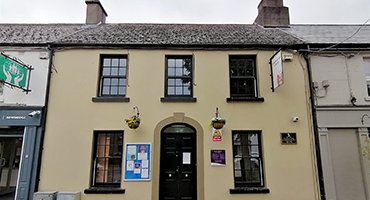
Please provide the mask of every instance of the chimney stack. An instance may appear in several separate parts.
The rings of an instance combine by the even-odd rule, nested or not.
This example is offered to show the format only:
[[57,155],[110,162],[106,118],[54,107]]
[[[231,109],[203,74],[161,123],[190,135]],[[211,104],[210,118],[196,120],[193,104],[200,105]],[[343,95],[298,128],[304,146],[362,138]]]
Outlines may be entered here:
[[283,0],[261,0],[260,4],[258,6],[258,15],[256,19],[255,18],[255,23],[265,27],[289,27],[290,23],[289,15],[289,11],[288,7],[284,7],[283,4]]
[[86,18],[86,24],[90,24],[105,23],[106,17],[108,16],[102,5],[99,0],[85,0],[86,5],[87,3]]

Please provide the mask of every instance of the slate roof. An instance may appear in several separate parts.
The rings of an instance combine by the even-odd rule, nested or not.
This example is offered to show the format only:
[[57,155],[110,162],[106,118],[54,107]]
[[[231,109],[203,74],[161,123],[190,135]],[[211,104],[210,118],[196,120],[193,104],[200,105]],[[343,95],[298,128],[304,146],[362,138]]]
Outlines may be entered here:
[[105,24],[64,38],[58,42],[69,44],[97,44],[140,45],[178,46],[210,46],[214,45],[219,46],[234,46],[243,45],[247,46],[251,45],[255,46],[264,45],[295,45],[303,42],[277,29],[269,29],[263,28],[257,25],[235,24]]
[[302,44],[302,41],[281,30],[264,28],[258,25],[236,24],[106,24],[96,25],[74,24],[0,24],[0,45],[42,44],[51,43],[55,45],[82,45],[127,46],[149,47],[153,46],[166,47],[192,47],[196,46],[209,47],[239,47],[282,46]]
[[54,41],[58,39],[74,33],[82,28],[84,26],[81,24],[22,24],[0,24],[0,45],[20,45],[24,44],[35,45],[40,45],[49,43]]
[[338,43],[347,44],[366,44],[370,45],[370,25],[341,25],[337,24],[329,25],[319,25],[315,24],[313,25],[291,25],[290,28],[282,28],[282,30],[295,36],[301,39],[307,43],[316,44],[334,44]]

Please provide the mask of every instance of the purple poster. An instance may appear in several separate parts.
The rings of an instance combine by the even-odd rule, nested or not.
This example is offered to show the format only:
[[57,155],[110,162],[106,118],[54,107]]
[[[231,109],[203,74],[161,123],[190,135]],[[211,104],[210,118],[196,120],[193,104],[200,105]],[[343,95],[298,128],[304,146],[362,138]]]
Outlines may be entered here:
[[226,165],[225,154],[225,150],[211,150],[211,166],[224,166]]

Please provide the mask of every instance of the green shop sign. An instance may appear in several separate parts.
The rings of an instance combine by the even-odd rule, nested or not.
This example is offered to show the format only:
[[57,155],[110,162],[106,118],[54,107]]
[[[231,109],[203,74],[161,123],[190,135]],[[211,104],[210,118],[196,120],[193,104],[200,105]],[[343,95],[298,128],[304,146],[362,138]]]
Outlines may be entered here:
[[30,74],[30,70],[32,70],[32,68],[24,64],[19,61],[8,56],[2,53],[0,55],[0,81],[4,83],[14,87],[19,88],[29,93],[28,84]]

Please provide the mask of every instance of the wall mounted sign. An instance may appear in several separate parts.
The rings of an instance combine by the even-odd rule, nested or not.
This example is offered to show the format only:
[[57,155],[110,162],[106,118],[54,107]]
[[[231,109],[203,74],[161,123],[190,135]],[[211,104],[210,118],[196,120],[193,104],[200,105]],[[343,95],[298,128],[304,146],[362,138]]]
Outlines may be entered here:
[[143,143],[137,144],[129,143],[131,144],[126,144],[125,153],[126,151],[125,166],[125,171],[124,180],[129,181],[141,181],[150,180],[150,168],[151,152],[151,148],[149,143]]
[[279,49],[270,59],[271,74],[272,82],[272,88],[271,88],[274,93],[275,89],[282,85],[283,85],[284,81],[283,70],[282,53],[283,52]]
[[297,144],[297,138],[296,133],[281,133],[281,144],[287,145],[290,144]]
[[225,154],[225,150],[211,150],[211,166],[225,166],[226,164]]
[[29,84],[32,67],[27,65],[23,63],[19,60],[11,57],[2,53],[0,53],[0,81],[4,83],[13,87],[21,89],[26,92],[30,92],[29,88]]
[[212,141],[214,142],[218,142],[222,141],[222,129],[218,129],[212,128]]

